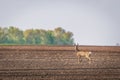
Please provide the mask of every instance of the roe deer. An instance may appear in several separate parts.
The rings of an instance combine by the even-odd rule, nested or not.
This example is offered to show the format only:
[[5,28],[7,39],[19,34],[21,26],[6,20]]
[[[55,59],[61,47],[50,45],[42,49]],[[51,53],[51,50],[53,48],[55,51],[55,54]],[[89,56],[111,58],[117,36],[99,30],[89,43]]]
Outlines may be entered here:
[[91,59],[90,56],[92,52],[90,51],[79,51],[78,49],[78,45],[75,45],[75,51],[78,58],[78,63],[80,63],[80,58],[83,57],[87,58],[89,61],[89,63],[91,63]]

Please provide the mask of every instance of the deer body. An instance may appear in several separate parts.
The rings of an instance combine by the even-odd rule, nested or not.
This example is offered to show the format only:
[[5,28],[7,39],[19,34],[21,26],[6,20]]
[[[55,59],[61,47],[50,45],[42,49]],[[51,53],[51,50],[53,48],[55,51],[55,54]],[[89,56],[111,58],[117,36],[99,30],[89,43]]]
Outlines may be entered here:
[[80,51],[78,50],[78,46],[75,46],[75,51],[78,58],[78,63],[80,63],[80,58],[83,57],[87,58],[89,60],[89,64],[91,60],[90,56],[92,52],[88,51]]

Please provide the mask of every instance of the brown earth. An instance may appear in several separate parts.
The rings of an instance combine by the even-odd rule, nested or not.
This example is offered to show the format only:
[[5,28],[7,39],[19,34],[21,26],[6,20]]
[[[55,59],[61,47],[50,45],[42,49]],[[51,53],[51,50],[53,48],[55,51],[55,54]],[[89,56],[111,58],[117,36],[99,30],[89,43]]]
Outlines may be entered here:
[[82,62],[79,64],[78,64],[76,55],[74,49],[75,49],[74,46],[0,46],[0,80],[92,80],[120,80],[120,47],[118,46],[79,46],[79,50],[83,50],[92,51],[92,55],[90,56],[92,59],[91,63],[89,64],[87,59],[83,58],[82,57]]

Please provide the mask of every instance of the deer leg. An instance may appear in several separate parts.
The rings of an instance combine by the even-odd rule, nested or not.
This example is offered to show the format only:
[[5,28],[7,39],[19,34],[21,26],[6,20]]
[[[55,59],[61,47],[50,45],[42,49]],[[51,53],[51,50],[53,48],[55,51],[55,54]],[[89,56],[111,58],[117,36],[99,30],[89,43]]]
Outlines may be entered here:
[[84,56],[90,61],[91,59],[88,55]]
[[91,63],[91,58],[88,56],[85,57],[89,60],[89,63]]
[[80,56],[78,56],[78,65],[80,62]]
[[78,65],[79,63],[79,55],[78,57]]
[[78,56],[78,63],[82,62],[81,61],[81,58],[80,60],[81,56]]

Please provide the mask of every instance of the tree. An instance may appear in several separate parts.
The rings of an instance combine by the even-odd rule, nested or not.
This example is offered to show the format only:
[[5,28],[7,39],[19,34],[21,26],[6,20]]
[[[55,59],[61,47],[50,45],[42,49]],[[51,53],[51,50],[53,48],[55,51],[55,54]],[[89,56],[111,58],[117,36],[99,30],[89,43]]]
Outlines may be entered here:
[[23,39],[24,35],[23,37],[23,31],[21,30],[19,30],[19,28],[11,26],[8,28],[8,35],[7,39],[8,37],[8,42],[12,44],[15,43],[15,44],[19,44],[24,43]]
[[72,36],[73,36],[72,32],[67,31],[69,32],[67,32],[63,29],[60,27],[56,28],[55,28],[54,32],[55,40],[55,44],[60,45],[72,45],[73,44],[73,40]]
[[34,32],[34,43],[37,44],[41,44],[42,40],[41,41],[40,31],[41,30],[38,29],[34,30],[33,34]]
[[50,45],[55,45],[55,39],[54,32],[52,30],[48,30],[47,33],[47,44]]
[[0,43],[2,43],[2,44],[6,42],[7,42],[7,36],[8,32],[7,34],[7,28],[1,28],[0,26]]
[[25,30],[23,34],[24,34],[24,38],[25,44],[31,44],[35,43],[34,38],[33,29],[27,29],[29,30]]
[[69,32],[67,32],[63,34],[63,38],[62,38],[65,45],[69,45],[73,44],[74,41],[72,37],[73,35],[73,33],[68,31]]
[[1,28],[0,26],[0,44],[33,44],[37,45],[35,44],[42,45],[72,45],[74,41],[72,32],[66,31],[60,27],[58,27],[53,30],[36,29],[28,29],[24,31],[23,31],[16,27],[12,26],[8,27],[10,28]]

